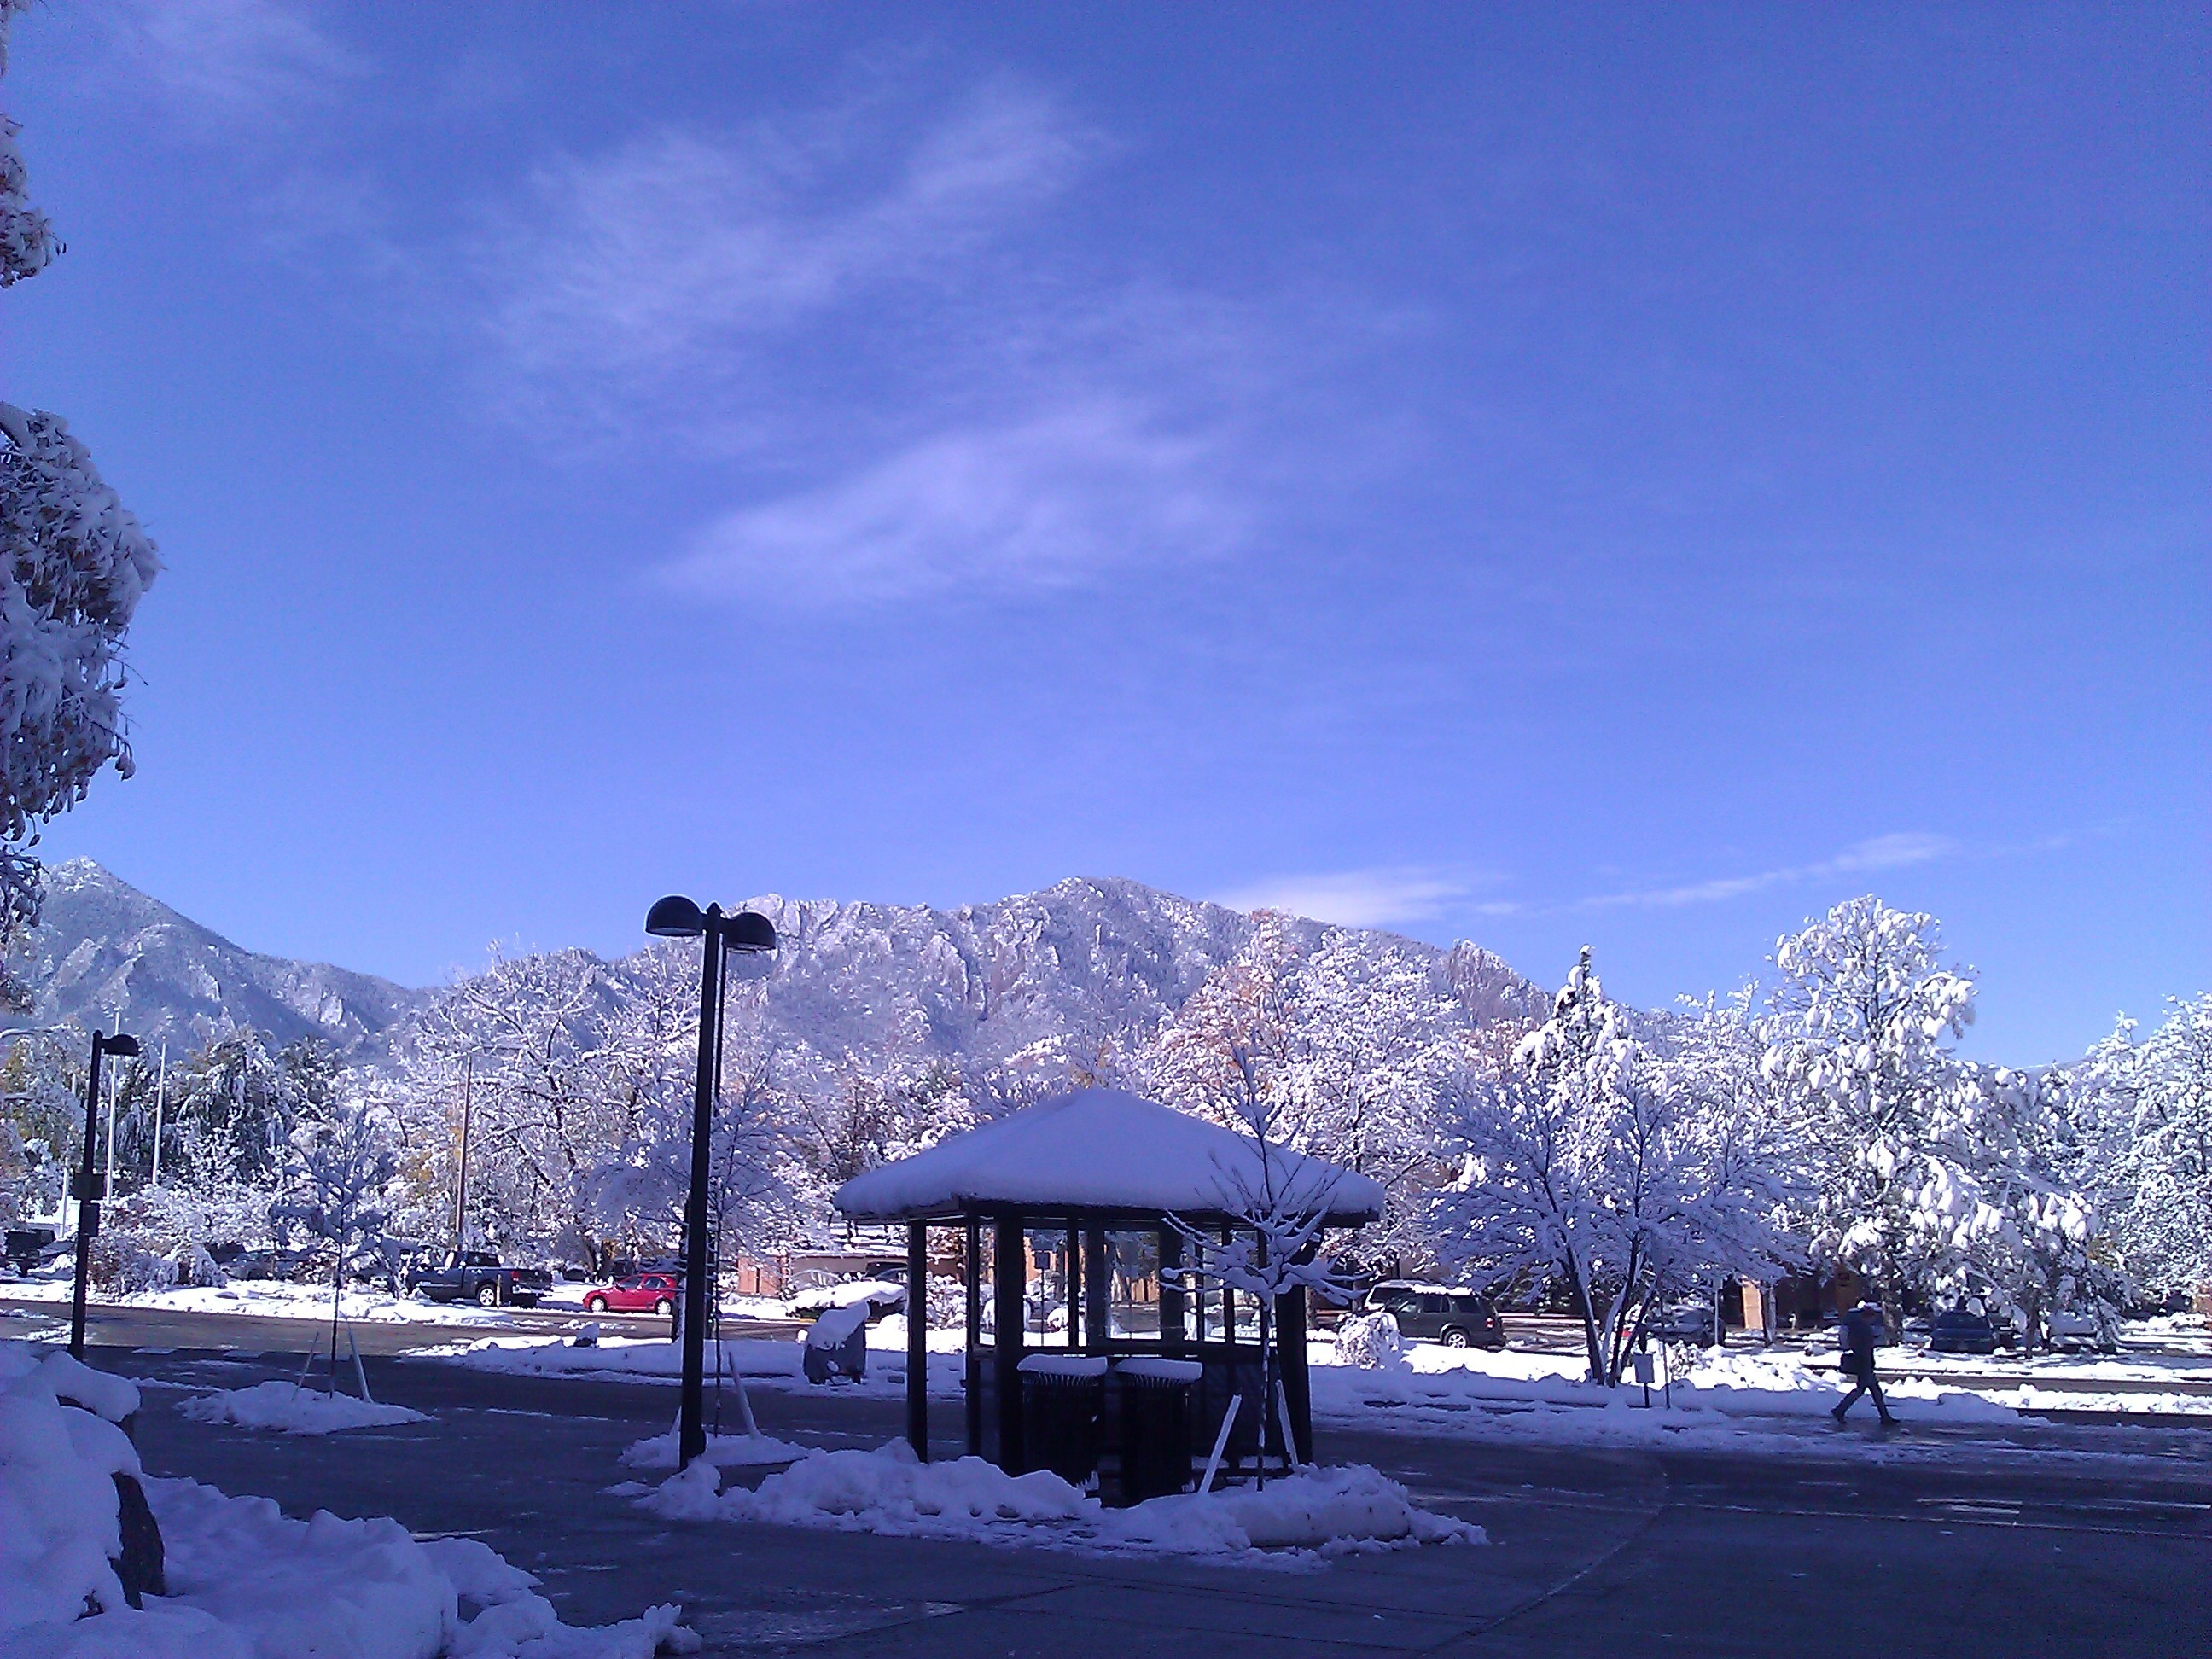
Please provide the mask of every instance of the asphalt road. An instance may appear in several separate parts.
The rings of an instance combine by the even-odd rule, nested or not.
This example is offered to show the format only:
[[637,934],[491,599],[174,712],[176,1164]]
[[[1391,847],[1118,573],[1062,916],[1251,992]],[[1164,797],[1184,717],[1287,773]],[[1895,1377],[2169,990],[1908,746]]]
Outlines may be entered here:
[[[422,1358],[376,1356],[368,1363],[377,1395],[433,1413],[430,1424],[304,1440],[189,1423],[167,1406],[187,1389],[258,1382],[297,1363],[154,1343],[173,1352],[103,1347],[94,1359],[153,1383],[137,1432],[149,1468],[276,1498],[290,1513],[395,1514],[418,1532],[476,1534],[537,1573],[569,1619],[603,1622],[673,1599],[719,1655],[795,1650],[854,1656],[1124,1656],[1203,1650],[1208,1658],[1393,1654],[1618,1656],[2151,1655],[2212,1653],[2212,1433],[2030,1425],[2002,1437],[1920,1434],[1868,1457],[1857,1428],[1787,1455],[1589,1449],[1325,1429],[1324,1457],[1376,1463],[1439,1508],[1485,1525],[1492,1545],[1351,1558],[1319,1572],[1285,1573],[718,1523],[671,1527],[608,1494],[623,1445],[668,1425],[675,1395],[665,1383],[499,1376]],[[752,1400],[764,1431],[815,1445],[873,1444],[898,1431],[896,1401],[757,1388]]]

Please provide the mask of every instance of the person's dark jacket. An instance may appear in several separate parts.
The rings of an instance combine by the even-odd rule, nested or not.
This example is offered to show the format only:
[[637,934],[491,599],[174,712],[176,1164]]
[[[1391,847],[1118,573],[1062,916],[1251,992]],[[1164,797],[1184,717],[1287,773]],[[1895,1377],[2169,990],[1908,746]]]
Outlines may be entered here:
[[1875,1344],[1873,1322],[1866,1316],[1855,1310],[1845,1317],[1843,1334],[1844,1340],[1840,1367],[1847,1375],[1869,1376],[1875,1371]]

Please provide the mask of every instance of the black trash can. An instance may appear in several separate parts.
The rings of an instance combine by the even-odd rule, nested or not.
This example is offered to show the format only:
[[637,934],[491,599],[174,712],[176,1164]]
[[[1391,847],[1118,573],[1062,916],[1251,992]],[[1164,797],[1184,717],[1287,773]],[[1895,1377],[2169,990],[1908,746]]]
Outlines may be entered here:
[[1080,1488],[1098,1471],[1108,1361],[1102,1357],[1037,1352],[1020,1360],[1024,1457],[1028,1469],[1048,1469]]
[[1193,1391],[1204,1372],[1198,1361],[1140,1356],[1121,1360],[1113,1370],[1111,1443],[1102,1472],[1102,1495],[1109,1504],[1133,1504],[1152,1498],[1181,1493],[1190,1482],[1193,1457]]

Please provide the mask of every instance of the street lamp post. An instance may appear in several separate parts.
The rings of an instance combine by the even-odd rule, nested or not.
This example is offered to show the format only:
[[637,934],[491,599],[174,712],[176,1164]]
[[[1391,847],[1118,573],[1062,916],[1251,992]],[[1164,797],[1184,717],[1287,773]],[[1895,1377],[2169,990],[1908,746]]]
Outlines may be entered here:
[[765,957],[777,947],[775,932],[768,918],[752,910],[726,915],[716,904],[702,909],[687,897],[666,896],[656,902],[647,915],[645,931],[656,937],[703,937],[700,1014],[689,1188],[685,1213],[685,1280],[683,1291],[682,1378],[678,1445],[678,1468],[686,1467],[707,1448],[703,1416],[703,1349],[710,1267],[707,1248],[713,1107],[719,1068],[720,994],[725,958],[730,955],[765,966]]
[[73,1183],[73,1195],[78,1203],[70,1353],[81,1359],[83,1352],[91,1241],[98,1232],[100,1201],[106,1196],[107,1182],[95,1164],[102,1060],[106,1054],[127,1059],[138,1056],[141,1047],[135,1037],[121,1033],[110,1036],[94,1031],[86,1099],[86,1122],[81,1169]]

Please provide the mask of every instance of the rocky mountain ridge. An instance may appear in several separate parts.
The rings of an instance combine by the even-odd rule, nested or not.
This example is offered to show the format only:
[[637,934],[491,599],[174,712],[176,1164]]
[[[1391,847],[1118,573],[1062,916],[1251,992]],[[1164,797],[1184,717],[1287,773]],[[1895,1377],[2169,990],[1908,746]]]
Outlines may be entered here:
[[[818,1051],[994,1065],[1042,1043],[1133,1043],[1179,1009],[1210,974],[1245,948],[1255,925],[1250,915],[1121,879],[1070,879],[1035,893],[951,908],[757,896],[783,939],[769,996],[769,1020]],[[121,1026],[147,1040],[190,1050],[231,1027],[253,1025],[283,1042],[316,1035],[353,1059],[378,1060],[437,992],[404,988],[371,975],[245,951],[86,860],[72,860],[49,871],[46,914],[15,962],[36,996],[35,1023]],[[1349,930],[1363,951],[1409,957],[1476,1022],[1547,1011],[1551,996],[1490,952],[1464,941],[1448,949],[1375,930]],[[1302,920],[1292,925],[1309,945],[1329,929]]]

